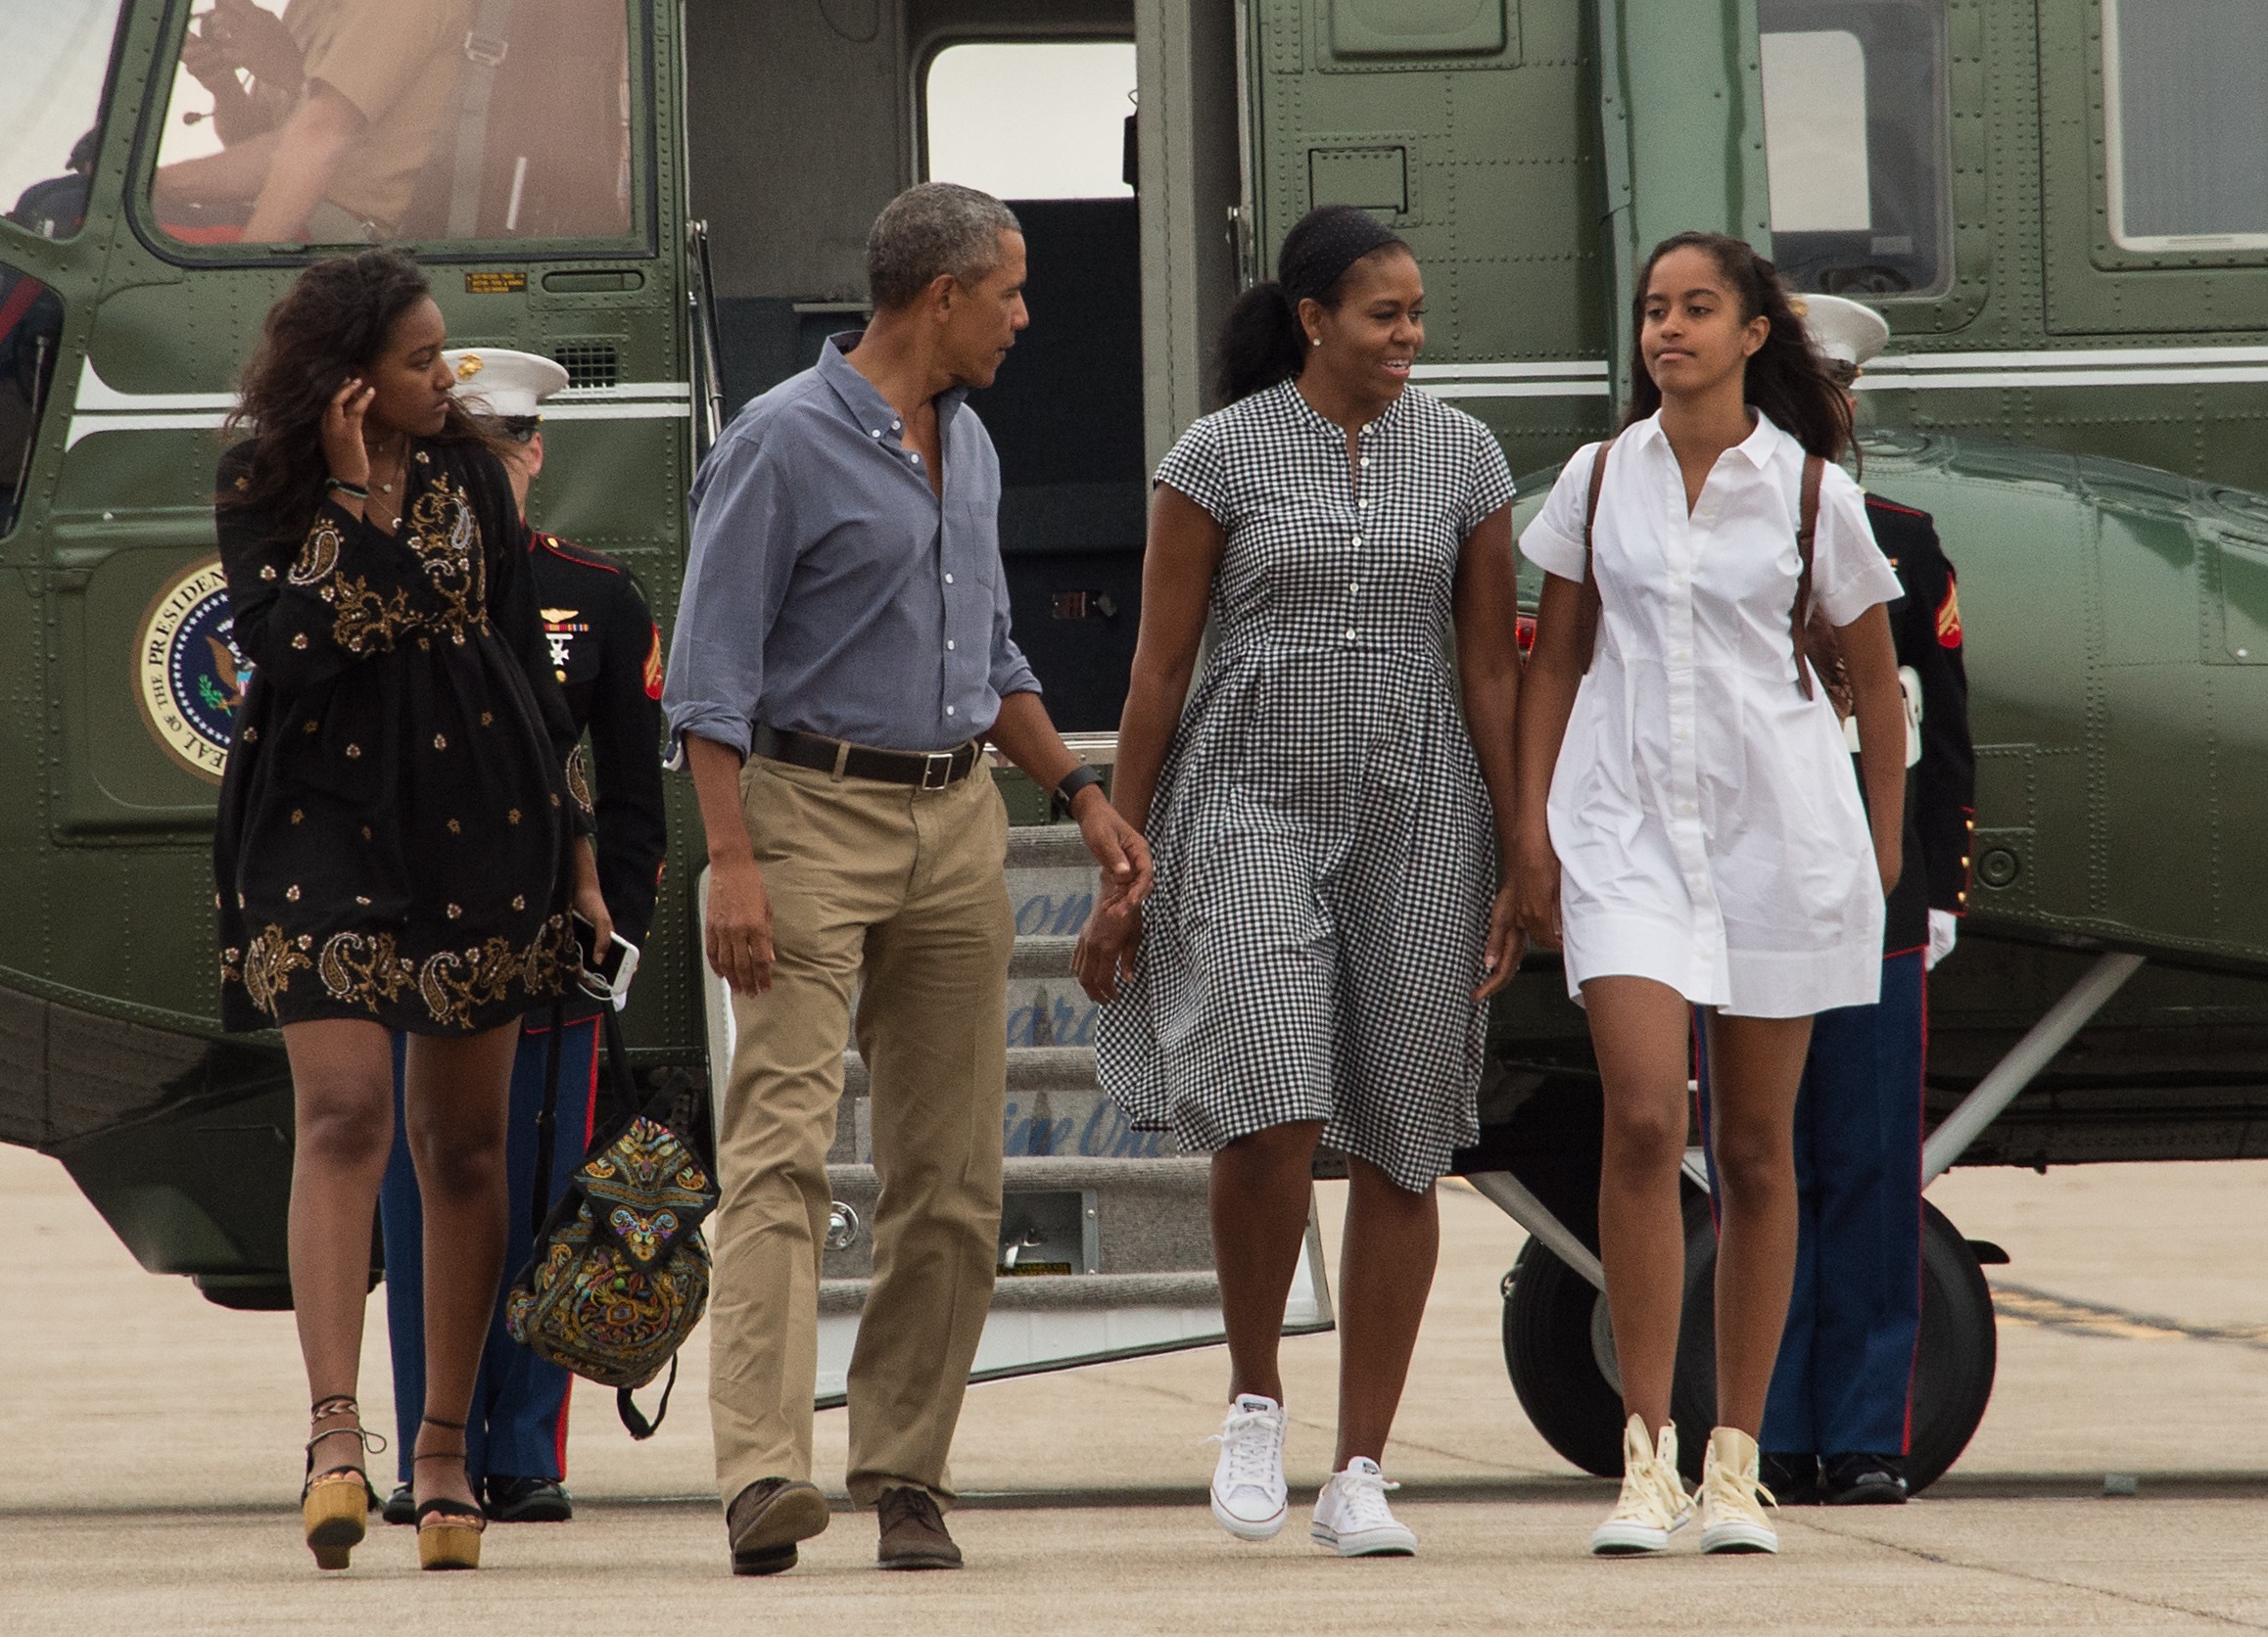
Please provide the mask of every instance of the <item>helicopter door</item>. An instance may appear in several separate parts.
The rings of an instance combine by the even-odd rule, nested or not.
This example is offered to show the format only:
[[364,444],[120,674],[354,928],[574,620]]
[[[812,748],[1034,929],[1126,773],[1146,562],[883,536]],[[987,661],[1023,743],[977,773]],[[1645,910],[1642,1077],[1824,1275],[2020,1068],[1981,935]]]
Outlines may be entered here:
[[1485,420],[1501,440],[1514,471],[1533,471],[1607,426],[1610,274],[1599,254],[1606,202],[1598,153],[1595,72],[1583,5],[1504,0],[1248,0],[1246,49],[1252,115],[1254,263],[1269,272],[1285,233],[1310,207],[1338,203],[1366,207],[1410,243],[1425,273],[1429,300],[1427,348],[1414,373],[1427,390]]

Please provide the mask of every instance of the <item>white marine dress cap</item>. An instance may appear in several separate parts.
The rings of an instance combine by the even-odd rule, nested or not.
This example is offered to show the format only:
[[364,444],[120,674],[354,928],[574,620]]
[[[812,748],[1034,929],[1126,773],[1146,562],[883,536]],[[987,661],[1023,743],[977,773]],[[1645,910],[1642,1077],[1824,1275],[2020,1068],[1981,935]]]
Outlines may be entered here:
[[552,359],[528,352],[504,349],[475,348],[446,351],[443,355],[457,382],[452,393],[468,409],[503,419],[538,418],[542,401],[570,383],[568,371]]
[[1795,298],[1794,308],[1803,318],[1814,346],[1825,356],[1855,367],[1862,366],[1882,351],[1889,339],[1889,327],[1879,313],[1861,303],[1830,295],[1805,295]]

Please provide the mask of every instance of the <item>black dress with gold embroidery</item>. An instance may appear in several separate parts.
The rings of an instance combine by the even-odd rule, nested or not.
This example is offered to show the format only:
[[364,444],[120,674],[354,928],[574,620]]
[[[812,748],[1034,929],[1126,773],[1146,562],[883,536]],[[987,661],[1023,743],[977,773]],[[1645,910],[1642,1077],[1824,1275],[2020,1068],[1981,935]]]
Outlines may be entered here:
[[[223,780],[214,845],[224,1025],[236,1031],[326,1018],[356,1018],[422,1035],[465,1035],[506,1023],[560,993],[578,963],[566,914],[573,878],[568,850],[582,826],[568,766],[577,739],[547,660],[521,524],[500,465],[476,444],[419,440],[406,466],[410,493],[393,536],[326,501],[307,528],[285,532],[251,508],[221,506],[216,521],[239,652],[253,667]],[[220,491],[241,488],[250,444],[221,457]]]

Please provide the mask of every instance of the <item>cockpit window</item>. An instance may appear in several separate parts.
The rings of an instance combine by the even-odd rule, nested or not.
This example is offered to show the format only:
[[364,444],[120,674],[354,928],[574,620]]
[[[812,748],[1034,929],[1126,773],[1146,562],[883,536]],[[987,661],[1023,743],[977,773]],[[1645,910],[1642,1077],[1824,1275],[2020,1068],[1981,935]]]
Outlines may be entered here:
[[74,236],[82,222],[99,142],[101,109],[120,0],[45,0],[40,4],[11,8],[4,26],[6,43],[0,50],[0,211],[12,222],[41,236],[60,239]]
[[213,245],[618,239],[633,232],[634,176],[626,0],[199,0],[180,46],[149,200],[159,229],[179,243]]
[[1945,0],[1760,0],[1761,58],[1774,260],[1799,289],[1878,297],[1931,296],[1951,284],[1949,113]]
[[2105,0],[2103,37],[2108,206],[2113,237],[2121,247],[2148,252],[2268,248],[2268,32],[2258,6],[2223,0]]

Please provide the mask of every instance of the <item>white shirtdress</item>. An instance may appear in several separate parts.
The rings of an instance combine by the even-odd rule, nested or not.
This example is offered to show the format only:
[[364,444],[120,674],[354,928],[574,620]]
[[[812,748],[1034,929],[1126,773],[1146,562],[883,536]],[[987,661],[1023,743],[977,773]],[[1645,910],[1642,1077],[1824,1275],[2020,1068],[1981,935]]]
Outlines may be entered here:
[[[1688,517],[1681,472],[1656,416],[1627,430],[1613,446],[1592,538],[1603,610],[1596,655],[1577,696],[1550,788],[1547,825],[1561,864],[1565,966],[1571,996],[1599,975],[1646,976],[1729,1014],[1790,1017],[1878,1001],[1885,900],[1845,736],[1822,687],[1807,699],[1798,687],[1789,614],[1797,582],[1802,447],[1760,413],[1752,436],[1721,456]],[[1866,522],[1862,491],[1832,463],[1824,470],[1814,547],[1813,601],[1838,626],[1901,591]],[[1594,444],[1570,459],[1520,549],[1547,573],[1580,583]]]

